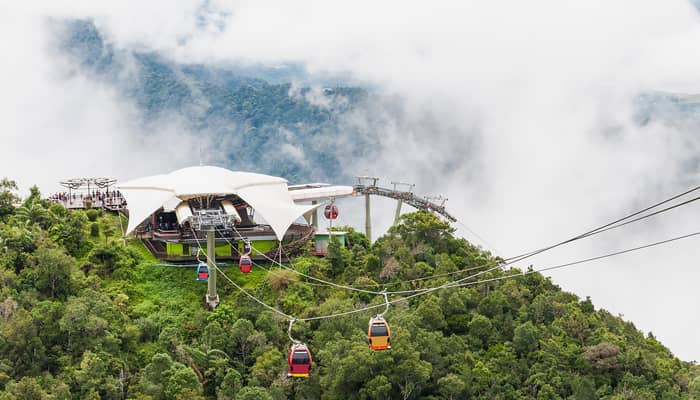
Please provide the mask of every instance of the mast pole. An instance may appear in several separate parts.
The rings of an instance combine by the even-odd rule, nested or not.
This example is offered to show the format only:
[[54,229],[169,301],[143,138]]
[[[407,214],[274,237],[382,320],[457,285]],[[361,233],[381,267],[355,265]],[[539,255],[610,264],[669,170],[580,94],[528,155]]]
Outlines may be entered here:
[[214,310],[219,304],[219,298],[216,285],[216,278],[217,274],[215,260],[215,233],[214,226],[210,225],[207,230],[207,260],[209,272],[209,275],[207,283],[207,287],[206,302],[210,310]]

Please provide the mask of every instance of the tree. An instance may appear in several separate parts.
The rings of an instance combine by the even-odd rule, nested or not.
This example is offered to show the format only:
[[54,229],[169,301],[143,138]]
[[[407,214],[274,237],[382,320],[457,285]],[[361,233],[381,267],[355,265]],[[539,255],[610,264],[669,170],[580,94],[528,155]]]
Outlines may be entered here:
[[104,237],[105,241],[105,246],[107,245],[108,241],[109,238],[115,234],[116,230],[112,223],[111,222],[108,218],[102,218],[99,223],[100,227],[100,229]]
[[113,242],[111,243],[99,244],[92,248],[88,257],[91,262],[99,267],[100,276],[108,276],[113,273],[119,263],[125,256],[123,247]]
[[531,321],[527,321],[514,329],[513,344],[517,353],[522,356],[527,354],[537,349],[538,345],[538,335],[536,327],[532,323]]
[[406,400],[415,396],[419,393],[422,386],[426,384],[432,371],[431,364],[420,359],[420,352],[412,349],[408,346],[398,346],[392,348],[395,364],[392,370],[391,380],[397,384],[400,390],[401,397]]
[[32,315],[21,307],[10,317],[6,323],[0,325],[0,354],[2,354],[4,359],[12,363],[14,374],[21,375],[35,374],[44,369],[46,361],[46,349],[38,335],[38,329],[33,320]]
[[164,353],[157,353],[152,358],[150,363],[144,368],[140,378],[138,391],[156,400],[164,400],[164,386],[170,370],[174,363],[170,356]]
[[452,373],[443,377],[438,380],[438,387],[440,388],[440,392],[449,399],[453,399],[461,393],[465,388],[466,384],[462,378],[458,375]]
[[87,238],[85,231],[87,224],[87,219],[84,213],[80,212],[71,212],[67,214],[66,219],[52,227],[50,232],[55,241],[64,246],[67,252],[71,255],[78,258],[82,257],[87,253],[91,246]]
[[281,374],[284,363],[284,357],[280,351],[275,348],[269,350],[257,357],[255,363],[250,371],[251,375],[251,379],[250,380],[252,384],[268,387],[275,380],[277,376]]
[[224,374],[229,364],[229,359],[226,353],[218,349],[212,348],[206,339],[204,344],[198,347],[186,345],[178,345],[175,352],[180,361],[191,368],[208,395],[213,395],[216,388],[224,378]]
[[700,376],[698,376],[693,379],[690,383],[688,389],[691,400],[699,400],[700,398]]
[[389,235],[398,235],[402,240],[413,252],[420,248],[427,249],[434,253],[446,252],[451,246],[454,240],[452,233],[456,230],[450,226],[448,222],[442,220],[436,215],[432,213],[424,211],[403,214],[400,218],[400,223],[394,226],[389,229]]
[[419,304],[417,310],[417,314],[421,317],[422,326],[428,329],[435,330],[441,330],[445,328],[447,324],[441,308],[438,301],[435,297],[430,297]]
[[385,375],[377,375],[369,380],[359,392],[361,398],[372,399],[389,399],[391,392],[392,388],[392,384],[389,380]]
[[335,277],[343,273],[352,260],[352,252],[340,245],[340,241],[335,236],[331,235],[328,245],[328,252],[326,259],[331,267],[331,276]]
[[50,214],[46,208],[39,202],[25,202],[25,204],[18,208],[15,213],[16,218],[29,225],[37,224],[38,225],[45,229],[49,227],[50,223]]
[[40,385],[35,378],[25,376],[18,382],[11,387],[9,400],[48,400],[49,398],[47,393]]
[[137,391],[150,397],[155,400],[186,399],[199,399],[202,393],[202,386],[193,370],[186,366],[178,362],[174,362],[169,355],[162,353],[158,353],[153,356],[150,363],[145,367],[141,376],[138,386]]
[[486,346],[493,340],[494,330],[492,322],[486,317],[480,314],[474,314],[469,324],[469,335],[474,338],[478,339],[482,346]]
[[235,398],[237,400],[271,400],[273,399],[269,392],[265,388],[257,386],[251,386],[253,387],[246,386],[239,391]]
[[202,394],[202,386],[192,369],[188,368],[183,365],[175,362],[165,373],[166,376],[164,392],[166,399],[174,399],[180,396],[184,399],[190,399],[190,396]]
[[90,222],[96,222],[98,217],[99,217],[99,211],[95,209],[90,209],[86,211],[86,215],[87,217]]
[[99,236],[100,232],[99,224],[95,222],[94,222],[90,224],[90,236],[96,238]]
[[25,283],[35,287],[45,296],[53,299],[58,298],[65,299],[74,292],[74,285],[72,275],[76,269],[74,259],[66,254],[60,249],[45,247],[39,247],[32,258],[34,268],[22,270],[22,274],[28,282]]
[[609,343],[603,342],[598,344],[584,348],[583,357],[591,363],[595,369],[602,370],[613,370],[617,368],[618,363],[617,356],[620,351],[616,345]]
[[256,331],[252,323],[246,319],[238,319],[233,325],[231,329],[230,334],[236,345],[236,352],[244,365],[248,365],[248,358],[254,349],[264,343],[265,339],[264,335]]
[[587,377],[582,377],[578,376],[574,381],[573,386],[572,384],[573,392],[571,399],[574,400],[596,400],[598,399],[593,381]]
[[549,384],[544,384],[540,389],[538,392],[537,396],[537,400],[558,400],[563,399],[558,394],[555,388],[553,387]]
[[15,274],[19,274],[21,270],[25,268],[29,262],[29,256],[36,248],[35,238],[36,232],[25,227],[15,226],[6,226],[0,225],[0,262],[5,265],[14,269]]
[[119,371],[114,359],[108,354],[103,352],[97,353],[88,350],[83,353],[78,369],[75,372],[74,378],[76,388],[73,390],[80,394],[80,398],[112,399],[116,400],[120,398],[119,381],[117,371]]
[[15,210],[15,205],[20,201],[19,197],[14,194],[14,191],[18,190],[16,182],[12,180],[8,180],[5,176],[0,182],[0,220],[5,220],[7,216],[13,214]]
[[41,194],[39,189],[38,186],[34,185],[30,187],[30,193],[23,203],[23,206],[34,204],[43,202],[42,201]]
[[241,384],[242,378],[240,373],[236,369],[228,368],[223,380],[217,391],[217,400],[234,400],[237,393],[241,388]]
[[121,343],[118,337],[125,325],[125,317],[119,309],[105,293],[85,288],[78,297],[69,297],[65,304],[65,312],[58,322],[60,330],[66,337],[67,351],[77,357],[88,349],[98,346],[103,350],[109,352],[118,350]]

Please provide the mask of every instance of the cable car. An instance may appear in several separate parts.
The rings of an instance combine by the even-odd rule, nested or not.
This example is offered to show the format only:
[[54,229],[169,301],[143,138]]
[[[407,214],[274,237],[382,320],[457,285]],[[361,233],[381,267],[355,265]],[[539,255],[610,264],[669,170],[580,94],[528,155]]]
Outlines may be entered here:
[[200,281],[207,282],[209,277],[209,269],[207,264],[202,262],[200,262],[197,267],[197,281]]
[[327,205],[324,210],[324,214],[325,218],[333,220],[337,218],[339,214],[339,210],[337,206],[333,205]]
[[291,347],[288,359],[288,370],[287,377],[307,377],[309,376],[312,363],[311,353],[305,344],[296,343]]
[[368,341],[370,349],[374,350],[374,351],[391,349],[391,335],[388,323],[381,316],[377,316],[369,320],[368,329]]
[[249,255],[244,255],[240,257],[239,263],[240,271],[243,273],[250,273],[252,268],[252,261]]

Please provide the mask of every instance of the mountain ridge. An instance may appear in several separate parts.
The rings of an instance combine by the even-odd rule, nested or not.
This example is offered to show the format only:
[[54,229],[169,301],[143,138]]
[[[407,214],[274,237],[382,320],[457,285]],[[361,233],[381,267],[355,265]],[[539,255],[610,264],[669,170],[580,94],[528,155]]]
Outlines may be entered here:
[[[366,343],[367,312],[295,323],[291,335],[309,346],[315,359],[310,378],[302,380],[285,379],[288,320],[261,306],[223,278],[219,285],[220,305],[210,313],[203,302],[206,286],[195,280],[195,269],[162,265],[133,237],[123,243],[119,236],[120,217],[93,210],[66,210],[45,200],[35,188],[19,208],[13,207],[12,182],[4,180],[0,192],[0,376],[0,400],[37,399],[255,399],[482,398],[505,399],[700,399],[700,370],[696,364],[679,360],[650,333],[645,335],[630,322],[594,307],[592,301],[566,292],[539,273],[524,275],[518,269],[488,271],[479,278],[500,280],[438,291],[395,304],[383,315],[392,328],[392,351],[371,352]],[[426,212],[403,214],[401,222],[372,244],[361,234],[347,227],[348,248],[331,243],[328,257],[300,256],[283,270],[272,264],[256,266],[251,274],[238,274],[236,266],[219,265],[223,273],[254,297],[285,314],[301,318],[316,318],[373,305],[383,306],[382,287],[397,293],[447,284],[447,272],[455,277],[499,263],[497,258],[463,239],[455,238],[449,224]],[[346,286],[362,287],[365,293],[308,281],[294,271]],[[390,294],[393,301],[406,295]]]

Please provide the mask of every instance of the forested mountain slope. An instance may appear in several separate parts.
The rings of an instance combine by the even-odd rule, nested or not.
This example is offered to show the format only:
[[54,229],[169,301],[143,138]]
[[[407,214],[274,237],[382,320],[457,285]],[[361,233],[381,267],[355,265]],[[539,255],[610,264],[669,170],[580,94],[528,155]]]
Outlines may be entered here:
[[[356,175],[375,174],[373,160],[392,155],[391,138],[398,136],[404,139],[434,137],[452,144],[452,150],[430,160],[432,175],[451,174],[475,148],[480,132],[458,127],[465,140],[454,140],[455,128],[430,110],[411,107],[403,99],[369,83],[361,84],[336,77],[318,78],[317,74],[308,74],[302,65],[247,65],[231,63],[189,64],[140,46],[119,47],[90,20],[55,20],[55,41],[52,45],[70,74],[78,74],[115,90],[123,103],[136,111],[131,122],[143,127],[142,131],[154,135],[170,128],[204,140],[204,163],[220,165],[235,170],[250,170],[284,177],[295,183],[315,181],[349,182]],[[669,93],[647,92],[630,99],[636,123],[641,125],[658,123],[694,131],[700,124],[700,104],[696,98]],[[186,152],[197,154],[197,148],[181,148]]]
[[75,72],[112,87],[137,110],[140,123],[151,131],[159,131],[165,123],[178,122],[180,130],[191,132],[217,145],[212,149],[226,166],[232,169],[249,169],[252,164],[256,171],[284,176],[293,181],[325,179],[325,171],[342,171],[341,164],[376,141],[376,132],[366,125],[372,109],[367,103],[368,93],[365,89],[343,85],[337,80],[309,81],[300,66],[283,66],[279,67],[222,65],[218,66],[176,63],[146,49],[137,50],[114,47],[91,21],[81,20],[55,22],[56,40],[55,47]]
[[[487,398],[492,399],[680,399],[700,396],[700,379],[696,365],[678,360],[650,334],[645,336],[634,325],[564,291],[538,273],[517,277],[518,271],[492,271],[481,278],[514,275],[512,279],[442,290],[393,305],[385,316],[393,328],[392,350],[372,353],[366,343],[367,321],[372,312],[294,324],[293,334],[311,348],[315,362],[309,379],[286,379],[287,321],[248,298],[219,276],[221,304],[214,312],[207,311],[203,301],[206,285],[196,281],[194,269],[165,266],[154,260],[137,240],[119,241],[119,218],[92,210],[70,212],[41,200],[35,189],[19,209],[12,207],[11,181],[4,181],[0,201],[0,399],[345,399]],[[392,291],[431,287],[447,282],[448,277],[429,277],[465,269],[479,271],[499,260],[464,240],[453,237],[451,228],[431,214],[413,212],[371,246],[361,233],[351,232],[349,250],[332,246],[329,258],[299,257],[291,265],[294,269],[322,279],[376,291],[385,287]],[[262,301],[298,318],[326,315],[383,303],[383,297],[320,284],[268,264],[244,276],[233,266],[221,266],[225,274]],[[450,279],[466,276],[469,272],[452,274]]]

